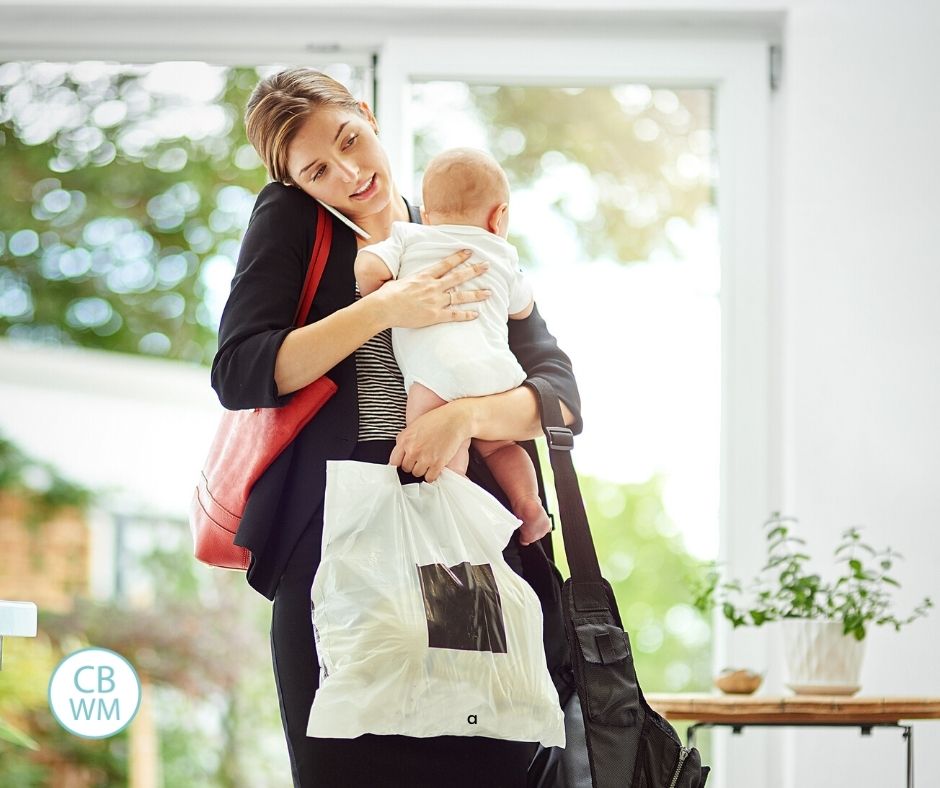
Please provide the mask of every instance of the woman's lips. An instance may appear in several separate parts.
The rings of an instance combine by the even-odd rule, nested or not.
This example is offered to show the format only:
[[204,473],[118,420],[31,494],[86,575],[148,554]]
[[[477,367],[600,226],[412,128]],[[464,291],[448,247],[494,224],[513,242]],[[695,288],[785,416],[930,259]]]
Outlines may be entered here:
[[369,199],[375,193],[377,186],[377,179],[374,173],[371,177],[367,187],[362,191],[350,195],[350,198],[354,200],[362,200]]

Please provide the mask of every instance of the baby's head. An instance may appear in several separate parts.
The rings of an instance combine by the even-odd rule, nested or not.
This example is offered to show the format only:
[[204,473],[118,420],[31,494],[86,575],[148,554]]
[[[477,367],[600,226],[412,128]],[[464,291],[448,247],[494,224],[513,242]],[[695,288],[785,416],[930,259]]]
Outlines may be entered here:
[[509,188],[508,179],[499,164],[486,152],[470,148],[454,148],[435,156],[426,169],[423,181],[423,221],[429,225],[456,224],[478,226],[505,239],[508,231],[508,210]]

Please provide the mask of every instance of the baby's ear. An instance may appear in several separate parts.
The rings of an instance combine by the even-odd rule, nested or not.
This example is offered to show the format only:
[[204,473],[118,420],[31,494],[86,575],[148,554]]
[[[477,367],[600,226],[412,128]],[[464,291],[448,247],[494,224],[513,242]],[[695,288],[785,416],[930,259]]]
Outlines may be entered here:
[[504,202],[497,206],[492,210],[488,219],[488,229],[491,233],[499,235],[500,233],[500,225],[508,211],[508,203]]

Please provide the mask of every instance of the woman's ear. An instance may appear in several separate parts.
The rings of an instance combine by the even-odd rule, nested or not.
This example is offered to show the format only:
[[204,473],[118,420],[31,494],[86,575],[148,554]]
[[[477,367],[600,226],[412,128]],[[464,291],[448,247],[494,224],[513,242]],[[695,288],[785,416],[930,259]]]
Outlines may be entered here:
[[371,126],[377,136],[379,132],[376,118],[365,100],[358,102],[358,106],[361,112]]

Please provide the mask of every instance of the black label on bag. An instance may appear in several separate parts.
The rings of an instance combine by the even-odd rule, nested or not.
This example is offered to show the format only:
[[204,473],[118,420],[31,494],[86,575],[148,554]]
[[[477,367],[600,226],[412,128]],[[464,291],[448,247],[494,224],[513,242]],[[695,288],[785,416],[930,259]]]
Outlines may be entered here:
[[417,567],[428,625],[429,647],[500,653],[507,653],[506,636],[499,593],[492,568],[489,564],[475,565],[465,562],[449,567],[440,563]]

